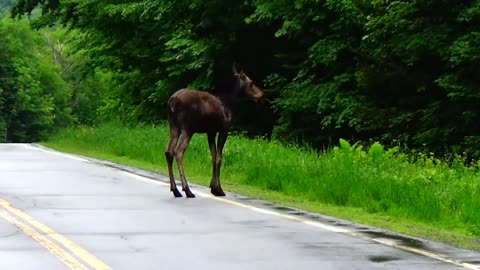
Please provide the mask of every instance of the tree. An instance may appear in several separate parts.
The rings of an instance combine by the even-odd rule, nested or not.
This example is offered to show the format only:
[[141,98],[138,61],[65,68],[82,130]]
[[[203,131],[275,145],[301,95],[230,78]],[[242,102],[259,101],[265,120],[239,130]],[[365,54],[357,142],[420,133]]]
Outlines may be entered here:
[[[33,22],[35,26],[50,25],[59,22],[82,31],[89,66],[102,70],[112,87],[105,94],[99,114],[105,120],[114,119],[155,122],[166,117],[164,107],[171,93],[181,87],[189,86],[205,90],[222,87],[233,62],[240,62],[256,81],[264,81],[278,120],[274,128],[270,124],[264,129],[279,138],[305,141],[319,148],[329,145],[340,138],[366,141],[372,139],[419,148],[426,148],[440,153],[466,151],[473,156],[480,157],[480,129],[474,124],[480,120],[480,111],[477,107],[479,82],[474,75],[479,57],[478,1],[455,2],[443,0],[397,1],[376,0],[372,1],[334,0],[236,0],[227,2],[215,0],[175,1],[130,1],[94,1],[84,0],[62,1],[33,1],[19,0],[13,8],[13,16],[31,13],[39,3],[44,14]],[[242,117],[252,117],[251,110],[244,110]]]
[[66,84],[60,77],[56,69],[46,57],[48,55],[40,36],[29,29],[28,22],[15,22],[4,18],[0,23],[0,35],[3,41],[0,45],[0,69],[2,76],[0,80],[0,109],[1,123],[4,135],[1,139],[10,142],[21,142],[41,140],[47,136],[54,126],[66,125],[71,122],[68,105],[69,90]]
[[14,1],[12,0],[0,0],[0,18],[1,18],[7,14],[12,7],[14,3]]
[[[246,25],[243,21],[244,16],[252,9],[238,0],[225,5],[222,1],[94,1],[80,1],[50,3],[48,8],[43,6],[44,16],[34,21],[34,25],[51,25],[57,20],[68,25],[73,29],[81,29],[84,44],[88,49],[88,66],[105,70],[112,75],[113,88],[106,92],[100,113],[101,119],[118,119],[129,121],[144,121],[155,122],[166,118],[165,109],[167,99],[175,90],[188,86],[205,90],[223,86],[224,78],[231,75],[232,64],[237,60],[257,82],[267,75],[262,65],[271,65],[271,55],[268,43],[274,38],[267,39],[264,47],[255,55],[250,54],[251,44],[245,40],[253,40],[264,35],[264,31]],[[15,16],[32,11],[39,1],[19,1],[14,9]],[[266,59],[259,63],[257,59]]]

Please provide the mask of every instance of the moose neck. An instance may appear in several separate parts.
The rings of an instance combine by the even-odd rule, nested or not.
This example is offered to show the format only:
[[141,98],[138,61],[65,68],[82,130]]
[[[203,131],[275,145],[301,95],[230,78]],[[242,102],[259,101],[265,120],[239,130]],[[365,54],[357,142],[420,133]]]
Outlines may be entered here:
[[218,93],[214,93],[214,94],[222,103],[225,108],[231,110],[235,107],[235,105],[238,101],[236,97],[232,96],[232,94],[227,92],[220,92]]
[[230,111],[234,110],[234,109],[236,105],[239,101],[239,97],[238,96],[240,85],[238,81],[234,80],[230,85],[222,87],[217,88],[211,93],[215,96],[223,103],[224,107]]

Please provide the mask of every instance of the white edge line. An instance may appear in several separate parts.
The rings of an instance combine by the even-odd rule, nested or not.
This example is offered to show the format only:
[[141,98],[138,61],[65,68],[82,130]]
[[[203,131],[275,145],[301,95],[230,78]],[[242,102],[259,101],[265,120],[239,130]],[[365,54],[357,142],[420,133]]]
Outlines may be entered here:
[[26,144],[22,146],[28,149],[40,151],[51,154],[55,155],[72,159],[83,162],[88,163],[90,163],[90,161],[86,159],[78,157],[71,155],[53,151],[44,149],[39,147],[34,146],[27,144]]
[[[447,263],[448,263],[463,267],[467,269],[476,270],[480,270],[480,266],[479,266],[453,259],[443,254],[430,252],[423,250],[402,245],[386,239],[370,237],[344,228],[341,228],[306,219],[277,212],[252,206],[222,198],[213,196],[204,192],[196,191],[196,193],[201,197],[210,199],[233,205],[251,210],[255,212],[290,220],[296,221],[308,225],[327,230],[332,232],[345,234],[348,235],[366,240],[370,240],[380,244],[401,250],[413,253],[427,257]],[[163,186],[169,186],[169,184],[131,173],[121,170],[118,171],[121,172],[131,177],[144,182],[151,183]]]

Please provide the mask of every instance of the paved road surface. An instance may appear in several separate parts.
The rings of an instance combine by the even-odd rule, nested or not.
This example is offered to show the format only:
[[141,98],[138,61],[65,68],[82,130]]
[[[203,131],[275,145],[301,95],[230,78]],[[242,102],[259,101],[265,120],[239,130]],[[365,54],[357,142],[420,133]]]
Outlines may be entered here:
[[[217,199],[207,195],[209,190],[192,184],[193,192],[197,194],[197,199],[174,199],[165,183],[148,179],[153,177],[165,182],[164,177],[123,166],[131,174],[93,160],[79,159],[27,145],[0,144],[0,269],[212,269],[349,269],[479,269],[480,254],[442,245],[406,238],[328,217],[297,211],[229,193],[225,199]],[[426,256],[415,254],[424,252]]]

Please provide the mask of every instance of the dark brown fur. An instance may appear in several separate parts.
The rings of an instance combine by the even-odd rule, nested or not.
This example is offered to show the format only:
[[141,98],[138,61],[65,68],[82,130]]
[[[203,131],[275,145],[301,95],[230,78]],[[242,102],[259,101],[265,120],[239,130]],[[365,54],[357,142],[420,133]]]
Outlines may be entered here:
[[[255,85],[251,79],[242,72],[238,74],[234,69],[234,75],[235,83],[233,88],[215,95],[207,92],[185,89],[181,89],[175,92],[170,98],[168,102],[168,114],[170,129],[170,139],[165,153],[168,166],[171,189],[175,197],[182,197],[176,186],[173,173],[173,158],[177,160],[183,190],[190,199],[196,196],[190,191],[184,172],[183,161],[183,156],[194,133],[207,133],[208,141],[212,158],[213,168],[210,186],[212,194],[219,196],[225,196],[220,183],[220,170],[222,158],[223,148],[228,136],[228,132],[231,126],[232,120],[231,106],[240,95],[244,95],[258,102],[264,100],[264,93],[259,87]],[[215,141],[218,133],[217,143]]]

